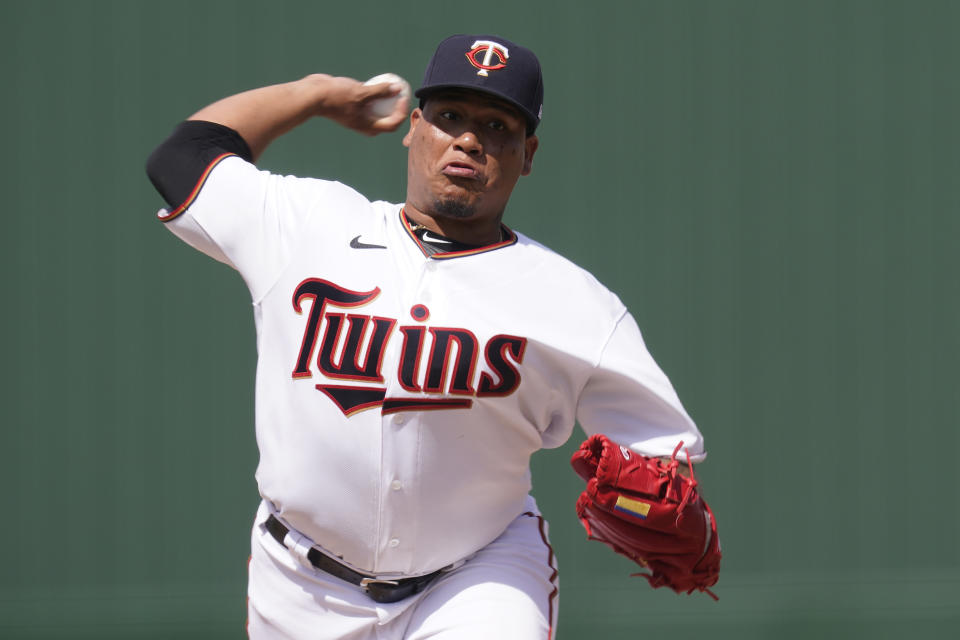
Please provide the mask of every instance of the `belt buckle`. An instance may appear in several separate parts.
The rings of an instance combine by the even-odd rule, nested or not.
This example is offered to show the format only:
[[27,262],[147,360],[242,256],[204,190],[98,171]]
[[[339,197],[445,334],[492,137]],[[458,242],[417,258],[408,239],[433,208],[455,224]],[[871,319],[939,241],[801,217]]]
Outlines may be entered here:
[[392,603],[403,599],[412,594],[409,588],[405,588],[399,581],[374,578],[361,578],[360,587],[363,593],[374,601],[381,603]]
[[393,580],[388,580],[373,578],[363,578],[360,582],[360,586],[362,590],[366,593],[369,589],[369,585],[374,584],[381,584],[393,586],[398,586],[400,582]]

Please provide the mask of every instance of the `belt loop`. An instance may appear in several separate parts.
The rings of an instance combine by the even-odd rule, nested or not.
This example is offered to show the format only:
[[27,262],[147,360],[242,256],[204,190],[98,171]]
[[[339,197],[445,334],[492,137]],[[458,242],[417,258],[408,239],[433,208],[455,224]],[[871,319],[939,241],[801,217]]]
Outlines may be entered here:
[[311,549],[315,545],[313,541],[304,535],[290,528],[284,538],[283,543],[298,562],[312,571],[316,571],[316,567],[310,559],[308,555]]
[[453,563],[439,570],[442,573],[447,573],[455,570],[466,564],[468,558],[464,558],[456,561]]

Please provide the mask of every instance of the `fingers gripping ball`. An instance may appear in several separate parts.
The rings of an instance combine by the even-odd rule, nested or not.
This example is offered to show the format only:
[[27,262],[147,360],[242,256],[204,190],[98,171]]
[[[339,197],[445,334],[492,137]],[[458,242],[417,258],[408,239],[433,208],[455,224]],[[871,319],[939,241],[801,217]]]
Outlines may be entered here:
[[376,76],[366,81],[364,85],[373,85],[387,83],[395,84],[400,86],[401,90],[394,95],[373,100],[366,107],[371,116],[375,118],[383,118],[392,114],[400,101],[405,99],[409,100],[411,93],[411,88],[408,82],[397,74],[391,73],[385,73]]
[[572,456],[571,463],[576,472],[588,482],[577,502],[577,514],[591,539],[599,540],[647,569],[650,573],[640,573],[654,588],[666,586],[680,594],[703,590],[716,599],[709,588],[718,581],[721,553],[715,520],[709,507],[699,494],[695,477],[687,478],[679,474],[676,456],[682,444],[677,446],[669,463],[643,456],[618,445],[602,435],[593,435]]

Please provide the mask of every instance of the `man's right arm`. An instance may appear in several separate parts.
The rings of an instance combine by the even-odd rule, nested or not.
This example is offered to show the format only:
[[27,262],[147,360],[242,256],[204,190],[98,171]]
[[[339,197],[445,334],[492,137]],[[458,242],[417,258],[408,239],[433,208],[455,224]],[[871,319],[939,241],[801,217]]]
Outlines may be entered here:
[[346,127],[368,135],[395,131],[407,117],[408,100],[400,100],[394,112],[383,118],[373,118],[365,108],[372,100],[398,94],[402,88],[398,85],[384,84],[368,86],[354,79],[320,74],[313,74],[300,80],[256,89],[225,98],[210,105],[193,114],[189,119],[216,122],[234,130],[248,143],[255,161],[273,140],[313,117],[324,117],[335,121]]
[[402,88],[387,84],[366,86],[355,80],[313,74],[301,80],[240,93],[207,106],[177,126],[171,135],[154,150],[147,163],[147,174],[169,207],[158,211],[158,219],[187,244],[238,270],[244,277],[255,299],[270,287],[277,273],[289,258],[289,242],[296,242],[303,217],[314,212],[310,205],[331,182],[272,175],[251,164],[275,138],[313,117],[325,117],[368,135],[395,130],[406,119],[408,99],[400,99],[393,114],[380,119],[370,116],[366,106],[372,100],[397,93]]
[[222,99],[198,111],[175,129],[172,135],[154,150],[147,163],[147,172],[151,181],[170,206],[176,210],[189,203],[189,197],[215,162],[226,155],[236,155],[253,163],[274,139],[314,117],[325,117],[366,135],[375,135],[397,129],[407,117],[409,101],[405,99],[399,101],[393,113],[383,118],[373,118],[366,108],[371,101],[400,93],[401,87],[389,84],[367,86],[353,79],[319,74],[313,74],[300,80],[251,90]]

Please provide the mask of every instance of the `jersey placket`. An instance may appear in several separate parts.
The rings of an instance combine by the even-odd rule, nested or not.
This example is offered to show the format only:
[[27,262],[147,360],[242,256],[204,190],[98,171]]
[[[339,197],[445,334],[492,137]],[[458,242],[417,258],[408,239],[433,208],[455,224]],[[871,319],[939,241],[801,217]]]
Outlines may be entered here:
[[[422,573],[424,569],[416,564],[418,555],[414,540],[422,540],[422,532],[417,531],[418,514],[422,507],[419,497],[423,492],[420,485],[421,457],[421,428],[419,411],[402,411],[381,416],[381,449],[380,482],[381,517],[378,529],[378,566],[390,571],[401,571],[407,573]],[[397,274],[397,283],[400,325],[426,325],[429,315],[419,318],[415,314],[421,308],[429,309],[431,298],[430,293],[438,266],[437,262],[428,258],[408,255],[416,265],[409,273],[414,276],[405,283],[401,274]],[[402,397],[410,394],[400,386],[396,372],[399,368],[403,339],[398,335],[391,343],[384,365],[387,381],[386,398]],[[424,373],[421,369],[417,374],[421,385]]]
[[380,498],[381,504],[377,556],[377,566],[388,572],[416,573],[418,568],[415,564],[416,523],[418,518],[419,505],[416,498],[418,494],[420,431],[415,414],[402,412],[382,416],[382,459],[380,469]]

